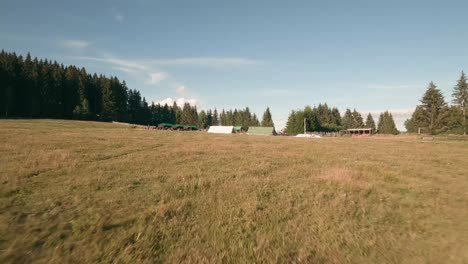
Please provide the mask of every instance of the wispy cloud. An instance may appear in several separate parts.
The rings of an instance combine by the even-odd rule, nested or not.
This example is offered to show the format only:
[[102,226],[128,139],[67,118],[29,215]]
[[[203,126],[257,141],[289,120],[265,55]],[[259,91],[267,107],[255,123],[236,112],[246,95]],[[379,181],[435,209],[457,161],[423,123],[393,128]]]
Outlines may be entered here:
[[[108,64],[114,69],[130,74],[142,76],[146,79],[145,84],[157,84],[164,80],[171,78],[170,74],[164,71],[159,68],[165,65],[194,66],[219,67],[233,66],[250,65],[258,64],[260,62],[253,60],[238,58],[188,58],[168,59],[158,60],[160,59],[146,60],[132,60],[119,58],[111,54],[106,54],[106,56],[99,57],[79,56],[72,57],[73,59],[93,61]],[[172,79],[172,85],[177,93],[184,97],[188,92],[188,88]]]
[[129,68],[131,70],[148,70],[148,67],[140,63],[135,61],[122,59],[111,57],[107,57],[103,58],[99,57],[91,57],[81,56],[79,57],[74,57],[75,59],[84,60],[94,61],[101,62],[120,67],[122,70],[122,67],[126,69],[128,72]]
[[84,49],[90,46],[90,44],[88,41],[82,40],[76,40],[67,39],[63,40],[59,40],[59,45],[68,49]]
[[120,70],[120,71],[132,74],[134,74],[138,73],[138,71],[134,69],[130,68],[122,67],[112,67],[113,69]]
[[187,93],[187,89],[186,86],[180,85],[179,84],[176,88],[177,93],[182,94],[180,95],[185,95]]
[[112,10],[112,14],[114,18],[117,22],[122,23],[125,19],[125,18],[121,12],[116,9],[118,8],[112,7],[111,12]]
[[221,67],[238,66],[242,66],[257,65],[262,63],[258,61],[251,59],[232,57],[196,57],[192,58],[184,58],[162,59],[155,59],[146,61],[150,64],[156,65],[177,66],[193,66],[214,67]]
[[150,74],[150,80],[148,80],[148,83],[151,84],[155,84],[160,82],[164,80],[169,77],[169,74],[165,72],[155,72]]
[[371,89],[384,90],[403,90],[418,89],[423,88],[426,86],[423,84],[399,84],[395,85],[379,84],[370,84],[365,87]]

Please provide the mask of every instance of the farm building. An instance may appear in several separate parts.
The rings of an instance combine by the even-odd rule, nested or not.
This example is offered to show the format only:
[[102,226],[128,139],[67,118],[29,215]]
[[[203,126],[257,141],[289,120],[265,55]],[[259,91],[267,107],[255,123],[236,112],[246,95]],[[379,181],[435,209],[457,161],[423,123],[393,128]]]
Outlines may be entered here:
[[230,134],[234,133],[234,126],[210,126],[209,130],[208,128],[208,133],[228,134]]
[[354,129],[348,129],[341,132],[344,132],[344,134],[354,136],[370,136],[372,133],[372,129],[370,128],[356,128]]
[[276,135],[276,131],[275,131],[274,127],[249,127],[247,134],[252,135]]

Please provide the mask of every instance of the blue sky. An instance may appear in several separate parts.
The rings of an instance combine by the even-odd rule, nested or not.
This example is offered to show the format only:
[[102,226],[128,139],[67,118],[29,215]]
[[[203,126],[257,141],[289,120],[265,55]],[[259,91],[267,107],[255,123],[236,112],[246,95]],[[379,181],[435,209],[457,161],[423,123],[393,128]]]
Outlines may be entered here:
[[248,106],[260,116],[266,107],[270,106],[275,122],[279,128],[283,126],[290,110],[325,102],[344,111],[347,107],[356,109],[364,114],[368,112],[377,113],[387,109],[393,112],[399,127],[421,97],[428,83],[433,80],[449,99],[453,87],[462,70],[468,71],[468,1],[283,1],[224,1],[220,0],[206,1],[152,1],[146,0],[126,1],[112,0],[90,1],[44,1],[0,0],[0,48],[24,54],[29,51],[35,56],[84,67],[89,71],[118,76],[131,88],[140,90],[148,101],[161,101],[167,98],[192,100],[201,108],[241,108]]

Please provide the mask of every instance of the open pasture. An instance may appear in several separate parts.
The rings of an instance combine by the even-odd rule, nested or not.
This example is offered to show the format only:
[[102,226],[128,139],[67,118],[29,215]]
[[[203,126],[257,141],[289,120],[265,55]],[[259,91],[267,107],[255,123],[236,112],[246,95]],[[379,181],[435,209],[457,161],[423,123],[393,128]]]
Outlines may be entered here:
[[346,263],[468,263],[468,141],[440,140],[425,141],[412,137],[330,138],[308,139],[238,135],[216,135],[199,132],[154,131],[107,123],[47,120],[1,120],[0,128],[0,263],[40,262],[45,263],[84,262],[151,263],[157,262],[236,263]]

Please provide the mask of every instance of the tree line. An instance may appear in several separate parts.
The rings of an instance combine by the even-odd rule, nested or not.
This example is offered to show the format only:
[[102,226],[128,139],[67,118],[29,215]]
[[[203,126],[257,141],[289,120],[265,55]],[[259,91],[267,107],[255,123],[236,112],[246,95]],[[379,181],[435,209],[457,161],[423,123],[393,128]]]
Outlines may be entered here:
[[449,106],[445,100],[441,90],[431,81],[420,102],[421,104],[416,107],[410,119],[406,119],[405,126],[407,131],[416,133],[420,130],[424,133],[436,134],[441,133],[447,133],[462,134],[466,135],[467,131],[468,93],[468,85],[465,73],[463,71],[461,75],[453,89],[452,94],[452,105]]
[[329,107],[326,103],[313,107],[307,106],[302,110],[293,110],[289,115],[286,126],[285,132],[289,134],[297,134],[307,132],[337,132],[341,130],[356,128],[372,128],[373,133],[390,134],[398,134],[392,114],[387,111],[381,114],[377,126],[370,112],[364,122],[362,115],[355,108],[352,112],[348,107],[342,117],[337,107]]
[[175,103],[171,105],[149,104],[138,90],[129,89],[124,81],[120,81],[117,77],[93,74],[88,73],[85,68],[79,68],[73,65],[65,66],[54,61],[32,58],[29,52],[26,57],[2,50],[0,54],[0,118],[47,118],[129,122],[129,123],[156,126],[161,123],[182,124],[196,125],[201,128],[207,128],[213,125],[240,125],[246,128],[250,126],[274,126],[269,108],[265,112],[261,124],[256,115],[251,113],[248,107],[241,110],[223,110],[219,115],[217,109],[198,112],[197,107],[186,103],[180,106]]

